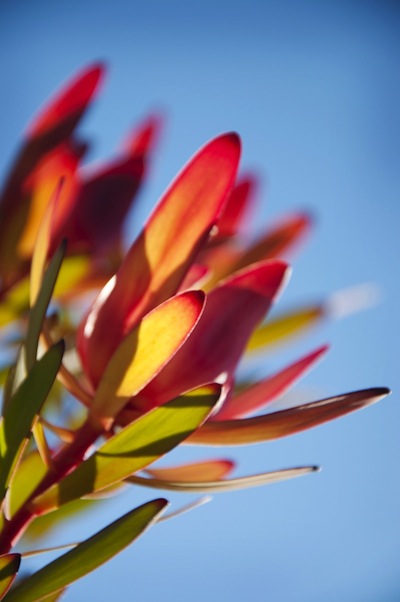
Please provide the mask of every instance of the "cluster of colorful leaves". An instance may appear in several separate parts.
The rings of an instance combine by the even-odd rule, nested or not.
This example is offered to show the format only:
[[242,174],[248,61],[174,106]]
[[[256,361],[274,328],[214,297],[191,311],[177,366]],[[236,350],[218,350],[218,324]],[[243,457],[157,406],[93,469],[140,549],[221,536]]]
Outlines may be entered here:
[[[151,117],[129,138],[117,160],[94,171],[82,170],[81,162],[88,146],[77,138],[76,128],[98,87],[104,68],[95,66],[77,75],[31,124],[0,199],[0,325],[14,323],[24,338],[17,357],[5,380],[0,434],[1,472],[0,595],[9,601],[55,600],[69,584],[117,553],[159,518],[168,502],[159,498],[132,511],[8,591],[20,565],[20,556],[11,550],[33,520],[47,513],[58,514],[67,503],[96,495],[125,483],[176,491],[213,492],[268,483],[301,475],[316,469],[313,465],[239,478],[226,479],[234,464],[226,458],[169,468],[147,467],[181,443],[208,445],[235,445],[265,441],[295,433],[368,405],[387,394],[386,388],[360,391],[254,417],[254,413],[283,395],[327,350],[319,348],[280,371],[244,388],[237,382],[237,365],[246,350],[267,346],[323,318],[326,305],[318,304],[262,322],[288,279],[289,266],[278,257],[301,238],[310,223],[305,215],[296,215],[275,226],[252,244],[241,243],[241,226],[253,201],[254,177],[237,178],[241,142],[236,134],[225,134],[209,142],[187,164],[163,196],[131,248],[123,254],[122,233],[124,221],[142,181],[160,121]],[[75,329],[69,318],[70,308],[98,290],[86,314]],[[81,405],[77,415],[65,414],[58,381]],[[55,298],[59,313],[48,311],[50,300]]]

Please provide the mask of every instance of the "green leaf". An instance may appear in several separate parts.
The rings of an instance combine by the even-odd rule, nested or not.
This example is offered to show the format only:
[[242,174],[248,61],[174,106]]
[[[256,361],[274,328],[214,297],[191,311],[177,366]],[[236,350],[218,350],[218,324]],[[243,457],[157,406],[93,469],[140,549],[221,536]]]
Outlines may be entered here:
[[44,464],[38,452],[34,450],[32,453],[26,454],[20,463],[10,484],[7,499],[7,515],[10,520],[29,498],[47,472],[47,468]]
[[26,357],[25,347],[21,346],[18,351],[15,363],[9,368],[7,375],[3,393],[2,416],[4,416],[15,392],[26,377],[27,376],[26,363],[25,357]]
[[91,456],[77,467],[75,471],[68,475],[59,483],[55,485],[32,502],[31,506],[41,514],[55,509],[63,504],[101,490],[121,481],[147,466],[161,456],[173,449],[198,428],[208,416],[219,398],[221,387],[217,385],[212,385],[181,396],[162,406],[151,411],[126,427],[110,439]]
[[256,329],[248,342],[247,349],[248,353],[266,349],[272,346],[280,344],[284,342],[289,338],[297,336],[308,329],[310,329],[325,317],[325,309],[323,304],[315,304],[288,312],[267,321]]
[[35,364],[15,393],[7,407],[0,425],[0,444],[1,458],[0,481],[0,497],[4,500],[4,495],[14,470],[28,441],[35,420],[48,394],[55,379],[60,366],[64,350],[64,342],[60,341],[48,350],[44,356]]
[[50,596],[47,596],[43,598],[41,598],[41,602],[56,602],[61,599],[61,598],[66,591],[67,588],[63,588],[63,589],[57,592],[52,593]]
[[94,508],[104,504],[105,500],[95,500],[79,499],[61,507],[57,511],[39,516],[31,523],[24,535],[24,545],[37,545],[41,542],[47,542],[49,536],[62,526],[64,527],[72,523],[76,520],[78,515],[82,518],[87,517],[92,513]]
[[111,524],[70,551],[49,564],[24,581],[7,595],[6,602],[33,602],[44,599],[51,594],[58,592],[67,586],[95,569],[107,561],[130,544],[148,527],[155,521],[160,513],[167,506],[167,501],[163,499],[156,499],[133,510]]
[[26,350],[26,359],[27,369],[30,370],[36,361],[37,351],[40,334],[48,306],[53,293],[57,278],[66,250],[66,241],[63,240],[52,258],[44,275],[42,284],[38,295],[30,312],[28,328],[25,346]]
[[20,554],[16,554],[12,553],[0,557],[0,599],[3,599],[6,593],[9,589],[19,569],[21,558]]

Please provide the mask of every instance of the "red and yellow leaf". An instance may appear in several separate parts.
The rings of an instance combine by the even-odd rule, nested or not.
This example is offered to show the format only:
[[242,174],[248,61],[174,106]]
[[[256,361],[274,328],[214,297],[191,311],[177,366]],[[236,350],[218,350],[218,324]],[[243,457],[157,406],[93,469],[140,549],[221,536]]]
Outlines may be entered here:
[[[124,335],[149,311],[176,292],[199,250],[207,238],[220,213],[227,195],[230,191],[236,176],[240,152],[239,138],[234,134],[227,134],[214,140],[200,150],[179,175],[164,196],[138,238],[129,251],[114,280],[104,288],[82,326],[78,336],[78,347],[85,370],[93,383],[97,383],[113,352]],[[90,337],[87,330],[88,322],[90,326]]]
[[110,427],[115,417],[123,408],[131,397],[138,394],[158,373],[172,357],[186,340],[197,322],[203,309],[205,297],[203,291],[192,291],[175,296],[165,302],[144,317],[136,328],[127,335],[114,353],[101,378],[90,408],[90,416],[101,423],[106,430]]
[[320,359],[327,352],[328,346],[323,346],[310,354],[273,375],[268,377],[225,401],[221,409],[213,418],[213,420],[231,420],[244,417],[262,408],[269,403],[280,397]]
[[166,468],[155,468],[147,469],[146,473],[153,478],[161,481],[190,482],[218,481],[228,475],[233,469],[235,465],[232,461],[223,459],[218,459],[186,464],[178,466]]
[[230,195],[217,224],[218,230],[216,236],[213,240],[229,238],[237,234],[243,221],[250,209],[253,202],[257,182],[254,176],[241,177],[233,189]]
[[140,188],[143,178],[146,174],[148,159],[160,122],[154,117],[142,124],[139,129],[133,133],[125,144],[123,154],[114,161],[83,175],[78,198],[68,224],[65,235],[68,239],[69,251],[90,253],[98,255],[108,253],[115,247],[120,248],[124,221],[131,206]]
[[246,419],[215,422],[207,422],[187,440],[187,443],[206,445],[237,445],[255,443],[271,440],[296,433],[323,423],[375,403],[391,392],[385,388],[373,388],[345,394],[321,400],[274,413]]
[[59,129],[68,125],[68,129],[63,136],[69,135],[83,114],[93,97],[98,88],[104,72],[104,67],[100,63],[89,67],[78,73],[73,79],[69,80],[66,84],[42,109],[28,127],[27,135],[30,139],[42,136],[52,130]]
[[209,294],[204,311],[194,331],[185,344],[169,363],[132,403],[137,408],[143,411],[155,405],[159,405],[185,391],[209,382],[224,380],[229,381],[239,361],[244,348],[252,331],[262,319],[281,289],[288,273],[287,264],[277,260],[256,264],[230,278]]

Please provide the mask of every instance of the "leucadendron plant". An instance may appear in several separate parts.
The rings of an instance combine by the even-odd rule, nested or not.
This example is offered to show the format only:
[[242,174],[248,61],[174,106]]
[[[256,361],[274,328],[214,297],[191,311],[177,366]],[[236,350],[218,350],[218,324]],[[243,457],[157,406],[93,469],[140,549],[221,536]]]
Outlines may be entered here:
[[235,465],[225,458],[165,468],[153,467],[154,462],[181,444],[230,446],[262,442],[293,434],[368,405],[388,394],[385,388],[363,390],[260,415],[259,410],[280,397],[327,352],[322,346],[282,370],[257,382],[243,384],[236,371],[243,354],[268,347],[327,317],[329,303],[316,303],[267,320],[266,316],[288,280],[290,267],[278,257],[299,241],[310,226],[308,216],[292,215],[249,244],[242,230],[252,204],[256,182],[254,176],[238,176],[240,140],[233,132],[212,139],[188,162],[159,201],[135,242],[125,253],[122,236],[125,219],[145,175],[160,124],[158,117],[151,117],[127,138],[115,161],[92,169],[81,167],[88,144],[79,139],[75,129],[97,91],[104,69],[98,64],[78,74],[32,121],[4,186],[0,203],[0,324],[3,329],[3,401],[0,434],[1,469],[0,598],[10,601],[56,600],[70,584],[118,553],[161,517],[169,502],[157,498],[129,512],[9,590],[18,572],[22,555],[13,550],[23,536],[33,529],[38,518],[48,514],[54,518],[47,526],[74,515],[63,511],[72,501],[77,512],[81,502],[106,493],[118,493],[123,484],[182,492],[217,492],[275,482],[315,471],[315,466],[297,467],[239,478],[226,478]]

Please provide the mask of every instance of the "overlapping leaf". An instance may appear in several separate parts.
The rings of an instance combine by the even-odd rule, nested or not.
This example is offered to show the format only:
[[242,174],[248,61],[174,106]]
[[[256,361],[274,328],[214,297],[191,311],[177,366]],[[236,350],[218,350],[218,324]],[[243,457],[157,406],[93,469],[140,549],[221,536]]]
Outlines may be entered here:
[[269,403],[280,397],[322,357],[327,352],[327,346],[323,346],[282,370],[251,386],[235,395],[233,395],[226,400],[220,410],[213,417],[214,420],[230,420],[244,417],[262,408]]
[[248,342],[247,349],[250,352],[267,349],[271,346],[284,342],[288,339],[300,334],[314,326],[326,316],[326,308],[324,303],[319,303],[293,310],[287,312],[269,320],[254,331]]
[[6,602],[35,602],[43,599],[50,595],[59,591],[99,567],[125,548],[154,523],[167,505],[167,501],[163,499],[157,499],[136,508],[80,544],[73,549],[30,576],[7,595]]
[[244,220],[249,212],[253,203],[255,191],[257,186],[257,182],[254,176],[249,175],[240,178],[231,193],[220,217],[217,226],[218,230],[216,236],[212,239],[214,243],[219,240],[223,240],[237,235],[242,225]]
[[90,416],[101,422],[105,430],[110,427],[115,417],[123,408],[131,397],[138,394],[145,386],[165,365],[172,357],[186,340],[197,322],[203,309],[205,295],[200,290],[181,294],[171,298],[146,315],[137,327],[132,330],[123,340],[111,358],[100,381],[90,408]]
[[227,381],[231,378],[251,333],[267,312],[283,285],[288,273],[287,264],[276,260],[269,262],[261,262],[231,277],[208,295],[206,306],[197,326],[185,344],[163,370],[149,384],[132,403],[134,407],[144,410],[153,404],[158,405],[185,391],[209,382],[220,380],[221,374]]
[[11,553],[6,555],[0,556],[0,599],[4,599],[3,598],[11,586],[18,572],[20,566],[21,558],[20,554]]
[[367,406],[378,401],[391,392],[385,388],[373,388],[332,397],[278,412],[246,419],[215,422],[208,422],[204,425],[188,439],[187,443],[207,445],[237,445],[255,443],[274,439],[293,434],[326,422]]
[[50,511],[68,502],[106,488],[124,479],[145,467],[178,445],[203,423],[214,407],[220,396],[220,386],[215,385],[186,394],[150,412],[126,427],[107,441],[99,449],[59,483],[37,498],[31,505],[39,515]]
[[20,274],[21,266],[20,261],[16,252],[22,232],[25,227],[30,205],[26,200],[24,190],[25,183],[35,169],[47,154],[64,142],[69,141],[74,129],[85,112],[97,88],[102,76],[103,70],[102,66],[95,65],[79,73],[55,98],[50,101],[33,121],[27,131],[24,143],[16,159],[0,197],[0,222],[3,235],[0,238],[0,271],[3,281],[3,286],[9,286]]
[[176,292],[195,257],[217,219],[227,195],[230,191],[236,175],[240,151],[239,139],[235,134],[218,137],[200,150],[184,169],[163,197],[141,234],[131,248],[113,280],[106,285],[82,326],[78,338],[78,347],[85,370],[95,385],[98,381],[113,352],[121,339],[138,321],[142,316]]
[[66,240],[58,249],[52,258],[47,269],[42,282],[40,290],[30,312],[29,319],[28,328],[25,345],[26,353],[26,361],[28,370],[32,368],[36,360],[38,344],[40,335],[48,306],[50,302],[58,275],[65,252]]
[[166,468],[155,468],[147,469],[146,473],[154,479],[162,481],[191,482],[200,482],[214,480],[219,480],[223,478],[233,470],[235,464],[229,460],[218,459],[216,460],[210,460]]
[[1,468],[0,473],[0,497],[3,498],[14,469],[29,438],[35,420],[55,380],[62,358],[65,344],[61,341],[50,348],[41,359],[37,361],[15,393],[4,414],[0,427]]
[[210,290],[223,278],[256,262],[281,257],[303,237],[310,225],[310,220],[308,216],[301,214],[289,217],[286,220],[270,229],[252,244],[243,249],[233,245],[226,245],[209,254],[207,263],[211,268],[212,275],[206,285],[205,290]]
[[81,252],[90,253],[96,256],[112,252],[115,246],[119,249],[121,244],[122,230],[125,218],[134,198],[137,194],[147,170],[148,157],[159,129],[159,119],[152,117],[145,121],[138,130],[133,133],[124,145],[124,152],[114,161],[91,171],[87,175],[82,172],[79,192],[73,212],[66,227],[65,234],[69,243],[69,252]]

